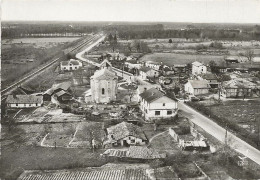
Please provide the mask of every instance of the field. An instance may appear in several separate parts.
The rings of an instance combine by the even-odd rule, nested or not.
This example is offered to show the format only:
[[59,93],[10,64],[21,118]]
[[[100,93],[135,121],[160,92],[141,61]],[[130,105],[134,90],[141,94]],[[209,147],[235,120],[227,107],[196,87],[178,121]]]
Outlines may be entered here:
[[178,64],[184,64],[191,63],[195,61],[199,61],[204,63],[206,64],[213,60],[217,62],[223,62],[223,56],[204,55],[192,55],[184,54],[166,53],[151,53],[153,54],[148,54],[142,57],[141,60],[141,61],[146,61],[161,62],[166,65],[171,66]]
[[71,45],[73,41],[77,41],[78,38],[24,38],[22,39],[4,39],[2,42],[2,61],[1,74],[2,72],[1,80],[3,88],[37,67],[53,58],[63,55],[62,50],[65,49]]

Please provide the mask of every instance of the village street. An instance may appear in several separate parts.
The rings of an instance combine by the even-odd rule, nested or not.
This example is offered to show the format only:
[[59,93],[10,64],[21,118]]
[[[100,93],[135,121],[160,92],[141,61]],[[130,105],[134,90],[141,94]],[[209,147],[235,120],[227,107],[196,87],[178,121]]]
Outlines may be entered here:
[[[191,121],[199,126],[223,143],[225,142],[225,138],[226,130],[214,122],[214,121],[198,112],[192,108],[182,102],[179,102],[178,106],[181,111],[180,112],[191,120]],[[229,146],[245,156],[246,156],[255,162],[260,165],[260,151],[250,145],[233,134],[229,132],[228,133],[228,138],[227,136]]]

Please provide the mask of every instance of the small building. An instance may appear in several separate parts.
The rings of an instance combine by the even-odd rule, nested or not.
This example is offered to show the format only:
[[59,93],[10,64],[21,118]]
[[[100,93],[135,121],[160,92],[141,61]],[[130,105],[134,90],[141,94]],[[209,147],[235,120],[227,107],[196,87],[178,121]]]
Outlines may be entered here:
[[150,78],[155,78],[159,76],[159,72],[158,71],[148,67],[141,67],[139,71],[141,79],[144,80],[146,80]]
[[192,63],[192,74],[195,75],[202,74],[206,74],[207,73],[207,69],[206,65],[203,64],[197,61],[196,61]]
[[142,66],[143,65],[136,60],[128,60],[130,61],[126,61],[125,64],[129,69],[131,69],[135,68],[136,69],[140,69]]
[[171,68],[167,66],[164,66],[161,68],[160,69],[162,73],[162,75],[167,76],[174,75],[175,73],[174,68]]
[[107,138],[104,142],[103,145],[106,147],[117,146],[121,146],[140,145],[145,145],[147,141],[147,139],[145,135],[140,127],[131,123],[123,122],[113,126],[107,128]]
[[153,88],[150,89],[140,94],[140,108],[144,115],[146,120],[150,120],[164,118],[168,118],[176,116],[178,111],[178,107],[177,103],[178,101],[177,99],[173,99],[165,95],[164,93],[157,89]]
[[151,61],[146,61],[145,63],[145,67],[149,67],[150,68],[158,71],[160,68],[162,63]]
[[43,94],[43,100],[46,101],[51,101],[51,97],[56,94],[62,91],[63,91],[69,94],[71,93],[71,88],[70,90],[71,84],[71,82],[62,82],[64,83],[53,84],[53,85],[50,89],[46,90]]
[[72,59],[68,60],[70,61],[64,61],[60,62],[60,67],[62,71],[69,71],[76,70],[82,67],[82,63],[80,61]]
[[14,95],[8,95],[6,101],[6,103],[8,108],[25,108],[38,107],[42,106],[43,102],[43,96],[29,95],[18,95],[12,94]]
[[200,77],[199,80],[203,80],[203,79],[208,81],[208,85],[209,84],[211,88],[218,88],[219,83],[218,80],[217,76],[215,74],[207,73],[208,74],[203,74],[200,76],[198,77]]
[[245,79],[239,78],[235,79],[233,79],[229,81],[223,82],[223,83],[221,87],[221,96],[228,98],[229,97],[251,97],[253,94],[253,90],[257,90],[257,86],[256,84],[249,81]]
[[227,64],[234,63],[239,63],[239,62],[238,58],[232,57],[227,57],[224,59]]
[[63,90],[60,91],[55,94],[57,98],[58,101],[62,103],[66,103],[72,99],[72,95],[69,93]]
[[200,95],[209,93],[210,86],[207,80],[188,80],[188,81],[184,86],[184,88],[185,92],[191,95]]

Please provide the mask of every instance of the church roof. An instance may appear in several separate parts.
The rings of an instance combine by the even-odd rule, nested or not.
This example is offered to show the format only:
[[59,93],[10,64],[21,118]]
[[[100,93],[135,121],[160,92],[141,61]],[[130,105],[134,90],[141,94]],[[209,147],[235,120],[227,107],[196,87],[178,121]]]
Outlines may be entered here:
[[93,78],[99,80],[108,79],[112,79],[117,78],[117,77],[114,72],[107,69],[102,69],[97,71],[96,71],[92,77],[91,75],[91,79]]
[[106,59],[100,64],[100,67],[110,67],[108,66],[112,67],[111,63]]

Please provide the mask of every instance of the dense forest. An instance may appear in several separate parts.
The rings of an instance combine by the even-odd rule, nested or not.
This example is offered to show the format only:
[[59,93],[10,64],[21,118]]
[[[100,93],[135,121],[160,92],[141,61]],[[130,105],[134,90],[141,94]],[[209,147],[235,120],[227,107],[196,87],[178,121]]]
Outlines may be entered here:
[[169,29],[169,25],[161,23],[142,23],[111,23],[107,22],[91,23],[57,23],[2,23],[2,38],[14,38],[23,36],[25,34],[38,34],[61,33],[89,33],[103,31],[107,33],[117,34],[119,38],[124,39],[133,39],[174,38],[180,38],[193,39],[200,38],[204,39],[206,38],[215,40],[219,39],[240,40],[260,40],[260,25],[251,25],[243,26],[243,28],[237,28],[237,26],[231,25],[227,29],[227,25],[222,28],[216,28],[214,24],[211,26],[201,26],[198,24],[188,24],[183,28],[174,28],[174,22],[171,27],[173,28]]

